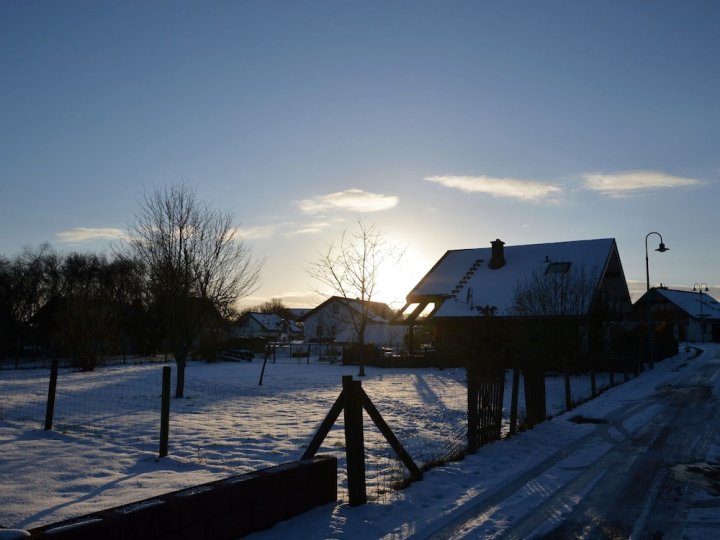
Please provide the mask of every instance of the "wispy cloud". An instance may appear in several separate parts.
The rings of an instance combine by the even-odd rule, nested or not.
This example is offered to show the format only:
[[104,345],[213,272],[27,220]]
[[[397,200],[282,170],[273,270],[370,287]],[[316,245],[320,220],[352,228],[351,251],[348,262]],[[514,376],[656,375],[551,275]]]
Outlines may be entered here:
[[127,238],[127,234],[124,230],[116,228],[101,228],[79,227],[60,232],[55,234],[62,243],[79,243],[90,242],[100,240],[123,240]]
[[702,181],[691,178],[676,176],[656,171],[637,170],[609,174],[603,173],[590,173],[582,175],[585,189],[595,191],[613,197],[623,197],[650,191],[700,185]]
[[442,175],[426,177],[425,180],[447,187],[470,193],[483,193],[498,197],[506,197],[529,201],[536,200],[543,200],[562,193],[562,188],[557,185],[549,183],[511,178],[494,178],[486,176],[465,176]]
[[277,228],[275,225],[269,225],[265,226],[236,228],[233,232],[233,237],[243,240],[250,240],[268,238],[274,236]]
[[328,211],[335,210],[364,213],[376,212],[386,210],[397,206],[399,200],[398,196],[371,193],[356,188],[353,188],[342,191],[318,196],[308,199],[301,200],[297,203],[302,211],[307,214],[317,214]]
[[293,235],[310,234],[318,233],[327,228],[332,224],[325,222],[312,222],[314,223],[309,223],[303,226],[300,226],[297,230],[293,231]]

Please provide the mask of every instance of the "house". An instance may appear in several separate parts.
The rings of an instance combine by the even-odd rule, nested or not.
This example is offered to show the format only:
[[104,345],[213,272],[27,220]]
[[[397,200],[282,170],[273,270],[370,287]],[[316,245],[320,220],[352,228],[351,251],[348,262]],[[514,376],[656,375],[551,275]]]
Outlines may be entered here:
[[[380,346],[403,347],[406,328],[388,324],[396,313],[387,304],[379,302],[354,300],[338,296],[332,296],[297,320],[303,325],[305,341],[332,342],[346,344],[357,343],[374,344]],[[362,340],[358,328],[364,311],[368,315]]]
[[[522,321],[586,321],[594,316],[606,320],[616,320],[631,311],[631,301],[615,239],[601,239],[509,246],[499,239],[492,242],[488,247],[447,251],[406,297],[408,303],[397,313],[396,322],[411,326],[411,344],[415,328],[429,324],[434,328],[436,343],[483,347],[483,341],[498,341],[500,333],[505,342],[514,338]],[[595,343],[602,343],[602,336],[595,335]]]
[[634,304],[634,314],[638,320],[642,320],[646,317],[648,302],[651,308],[651,316],[653,321],[665,321],[674,324],[673,332],[677,341],[705,342],[710,341],[720,341],[720,303],[702,289],[692,291],[676,290],[661,286],[648,291]]
[[277,314],[271,313],[247,312],[240,317],[234,326],[232,333],[233,337],[242,338],[262,338],[272,341],[288,341],[302,339],[302,330],[294,320],[287,320]]
[[287,308],[287,317],[289,320],[296,321],[301,317],[307,314],[311,309],[309,308]]

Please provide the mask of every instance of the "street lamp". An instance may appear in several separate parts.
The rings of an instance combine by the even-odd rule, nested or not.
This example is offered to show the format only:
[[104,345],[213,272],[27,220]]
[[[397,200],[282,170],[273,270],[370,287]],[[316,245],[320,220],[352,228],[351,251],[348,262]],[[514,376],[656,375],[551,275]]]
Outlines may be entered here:
[[646,282],[646,301],[647,323],[647,336],[648,362],[651,370],[653,367],[653,338],[652,317],[650,301],[649,292],[650,287],[649,268],[648,245],[648,238],[652,235],[657,235],[660,239],[659,247],[654,250],[662,253],[670,249],[665,246],[661,233],[655,232],[650,232],[645,236]]
[[693,292],[698,292],[700,299],[700,320],[701,340],[704,344],[705,336],[705,328],[703,308],[703,300],[702,298],[703,290],[708,293],[709,289],[706,283],[695,283],[693,286]]
[[663,242],[662,236],[657,232],[651,232],[646,235],[645,241],[646,263],[646,291],[650,289],[649,269],[649,265],[648,248],[647,244],[649,236],[654,234],[659,236],[660,240],[659,246],[654,250],[662,253],[669,250]]

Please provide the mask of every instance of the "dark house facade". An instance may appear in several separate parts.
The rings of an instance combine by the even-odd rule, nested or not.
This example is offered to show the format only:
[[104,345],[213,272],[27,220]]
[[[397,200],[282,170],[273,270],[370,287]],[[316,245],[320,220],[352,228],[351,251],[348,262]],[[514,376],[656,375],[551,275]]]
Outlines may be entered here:
[[677,290],[661,286],[648,291],[634,304],[633,313],[635,319],[641,321],[646,320],[649,302],[652,321],[656,323],[663,322],[672,326],[673,335],[677,341],[696,342],[720,342],[720,303],[701,288],[693,291]]
[[447,251],[406,297],[407,301],[396,317],[396,322],[410,326],[411,348],[418,329],[431,327],[434,335],[434,347],[438,354],[467,354],[467,350],[484,351],[485,355],[512,349],[521,344],[527,345],[538,339],[546,341],[554,335],[557,342],[552,355],[572,354],[562,350],[561,345],[573,342],[573,354],[603,354],[609,325],[630,313],[632,305],[615,239],[610,238],[527,245],[507,246],[499,239],[484,248]]

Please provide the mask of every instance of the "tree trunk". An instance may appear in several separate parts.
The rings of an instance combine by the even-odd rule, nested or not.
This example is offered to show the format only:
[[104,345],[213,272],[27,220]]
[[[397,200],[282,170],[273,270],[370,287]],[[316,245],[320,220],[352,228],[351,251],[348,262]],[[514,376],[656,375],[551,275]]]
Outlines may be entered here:
[[358,334],[358,339],[360,355],[359,364],[359,369],[358,376],[362,377],[365,376],[365,372],[364,357],[366,352],[365,343],[365,335],[366,323],[363,321],[360,326]]

